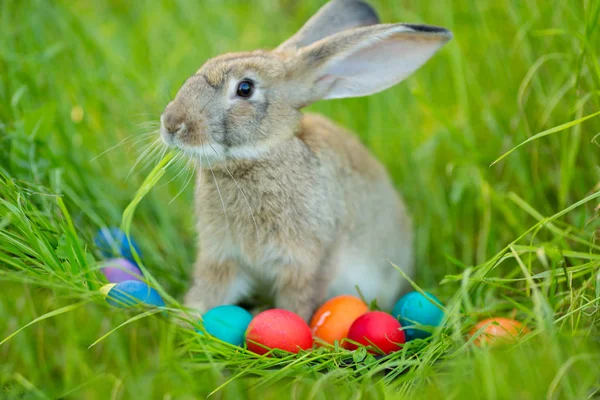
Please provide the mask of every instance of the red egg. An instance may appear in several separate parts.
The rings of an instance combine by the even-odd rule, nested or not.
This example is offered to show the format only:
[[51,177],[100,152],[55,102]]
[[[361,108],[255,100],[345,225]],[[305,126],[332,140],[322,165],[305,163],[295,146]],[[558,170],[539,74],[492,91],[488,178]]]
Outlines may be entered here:
[[279,349],[294,353],[298,353],[300,349],[306,350],[312,347],[313,340],[311,331],[308,325],[301,317],[294,313],[283,309],[270,309],[256,315],[249,325],[246,336],[247,349],[258,354],[264,354],[271,349]]
[[[399,345],[405,343],[405,335],[401,328],[401,324],[392,315],[379,311],[375,311],[364,314],[357,318],[351,326],[348,333],[348,338],[355,342],[360,343],[366,346],[375,346],[384,353],[388,354],[398,350],[402,347]],[[344,347],[351,350],[357,349],[358,346],[349,342],[345,342]],[[368,350],[373,353],[379,353],[375,350]]]

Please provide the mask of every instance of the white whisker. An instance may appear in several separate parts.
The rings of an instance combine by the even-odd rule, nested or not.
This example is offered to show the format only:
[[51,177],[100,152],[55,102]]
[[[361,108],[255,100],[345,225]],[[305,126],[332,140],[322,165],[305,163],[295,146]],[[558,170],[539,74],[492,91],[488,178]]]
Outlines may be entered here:
[[149,153],[154,150],[156,150],[157,146],[161,144],[161,140],[162,139],[158,138],[148,146],[146,150],[143,151],[137,159],[133,166],[132,166],[125,179],[126,180],[128,179],[136,167],[145,156]]
[[[254,224],[256,235],[256,240],[258,244],[259,242],[259,233],[257,223],[254,215],[253,210],[245,194],[240,186],[237,181],[231,173],[227,167],[225,163],[223,163],[223,166],[236,185],[243,197],[249,210],[251,218],[252,218]],[[209,142],[209,145],[213,150],[218,157],[218,154]]]
[[[192,158],[190,157],[189,159],[192,163],[191,167],[194,171],[197,169],[199,169],[199,176],[197,182],[197,184],[199,187],[202,183],[203,168],[202,168],[201,164],[202,163],[197,161],[197,158]],[[194,160],[195,162],[196,165],[194,165]]]
[[138,135],[137,134],[128,136],[115,145],[103,151],[99,154],[91,159],[90,162],[93,162],[102,156],[113,150],[114,150],[123,145],[127,142],[135,138],[136,140],[132,143],[135,144],[139,143],[139,141],[147,139],[150,135],[154,134],[154,132],[149,132],[149,133]]
[[[187,171],[187,170],[184,165],[176,175],[168,181],[160,186],[161,187],[165,186],[177,179],[183,172]],[[185,161],[186,157],[183,153],[177,153],[175,157],[176,161],[177,162],[181,161]]]
[[151,144],[152,148],[151,150],[146,156],[144,160],[142,160],[142,165],[145,167],[150,163],[153,161],[157,161],[161,159],[157,157],[156,156],[161,153],[161,149],[165,150],[166,146],[162,141],[163,140],[156,140],[153,144]]
[[204,147],[202,147],[203,151],[203,154],[209,166],[209,168],[213,177],[222,206],[223,212],[225,217],[227,230],[227,234],[229,234],[230,230],[230,228],[227,214],[225,208],[223,197],[222,197],[218,183],[210,162],[204,151]]
[[183,168],[182,170],[186,170],[189,172],[189,176],[188,179],[187,177],[184,185],[182,188],[169,203],[170,204],[174,202],[184,191],[187,187],[191,181],[194,175],[194,171],[187,168]]
[[159,155],[158,160],[162,160],[165,156],[169,148],[166,144],[165,146],[162,146],[162,150]]

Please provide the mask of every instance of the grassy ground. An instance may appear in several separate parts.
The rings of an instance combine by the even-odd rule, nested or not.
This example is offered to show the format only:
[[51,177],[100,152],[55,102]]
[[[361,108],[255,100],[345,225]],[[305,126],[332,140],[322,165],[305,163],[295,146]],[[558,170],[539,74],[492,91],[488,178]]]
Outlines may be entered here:
[[[240,398],[340,398],[349,397],[525,399],[591,398],[600,394],[600,311],[600,257],[598,207],[600,195],[600,116],[582,120],[600,110],[600,0],[455,1],[373,1],[385,21],[425,22],[452,28],[456,38],[415,75],[397,87],[369,98],[324,102],[310,107],[355,130],[374,153],[386,164],[414,216],[417,239],[418,285],[442,297],[448,308],[446,326],[429,341],[413,343],[392,356],[377,360],[359,353],[317,351],[297,357],[263,359],[182,330],[163,316],[120,311],[106,305],[95,290],[102,284],[95,260],[100,259],[91,239],[101,225],[119,225],[124,210],[158,159],[147,154],[135,163],[151,141],[160,112],[184,80],[208,58],[225,51],[272,47],[295,31],[321,4],[320,0],[294,1],[77,1],[9,0],[0,2],[0,320],[0,368],[1,398],[151,398],[180,399],[206,396]],[[188,175],[173,167],[140,204],[133,219],[132,233],[141,245],[146,266],[163,289],[178,300],[184,291],[195,248]],[[464,335],[476,320],[493,315],[510,316],[525,322],[534,332],[518,345],[498,350],[473,348]],[[547,133],[520,147],[491,167],[493,161],[541,131]],[[32,321],[36,322],[9,338],[14,332]]]

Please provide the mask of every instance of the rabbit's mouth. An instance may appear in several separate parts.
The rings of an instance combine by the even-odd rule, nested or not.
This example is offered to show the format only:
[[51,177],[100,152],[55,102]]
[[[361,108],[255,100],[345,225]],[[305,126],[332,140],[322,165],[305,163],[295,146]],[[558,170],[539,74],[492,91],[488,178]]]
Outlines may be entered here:
[[161,123],[160,131],[161,137],[164,143],[169,146],[177,146],[175,138],[176,138],[176,136],[180,131],[185,129],[185,124],[183,124],[181,128],[176,131],[168,131]]
[[186,134],[189,129],[185,122],[180,119],[176,119],[169,113],[163,113],[160,118],[160,132],[162,140],[169,146],[178,146],[180,140],[176,140],[182,137]]
[[[255,144],[229,147],[215,142],[203,141],[199,146],[192,146],[181,144],[177,137],[169,139],[165,140],[165,143],[180,150],[188,157],[198,162],[201,167],[211,168],[223,163],[238,161],[254,161],[267,157],[272,148],[267,144]],[[172,142],[167,142],[169,140]]]

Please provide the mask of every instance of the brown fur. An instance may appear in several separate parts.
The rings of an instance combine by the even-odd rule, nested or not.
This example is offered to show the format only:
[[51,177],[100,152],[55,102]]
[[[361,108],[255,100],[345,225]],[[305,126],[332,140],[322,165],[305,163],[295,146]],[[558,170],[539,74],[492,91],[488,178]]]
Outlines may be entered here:
[[347,169],[355,173],[368,179],[375,179],[386,175],[385,170],[382,165],[373,158],[368,151],[351,132],[339,127],[326,118],[317,114],[308,114],[301,120],[301,128],[296,136],[301,140],[315,153],[329,149],[335,151],[337,156]]
[[[275,51],[260,51],[223,55],[210,60],[193,76],[188,79],[161,117],[161,132],[166,142],[179,148],[197,162],[196,207],[199,253],[194,272],[192,285],[185,299],[186,305],[200,312],[220,304],[237,302],[254,291],[271,292],[278,307],[289,309],[308,319],[317,305],[332,294],[355,293],[357,284],[368,300],[377,298],[383,307],[389,307],[403,287],[402,278],[385,259],[390,259],[409,275],[413,273],[411,221],[383,166],[376,160],[354,135],[320,115],[300,113],[302,107],[337,90],[347,90],[345,83],[355,77],[335,77],[326,71],[329,65],[362,49],[406,39],[411,44],[423,40],[443,44],[450,36],[437,28],[414,26],[419,32],[402,25],[363,26],[376,23],[376,15],[364,2],[355,0],[336,0],[330,3],[297,34]],[[241,80],[249,80],[255,86],[252,96],[242,99],[235,92]],[[350,94],[372,81],[376,83],[377,75],[349,84]]]

